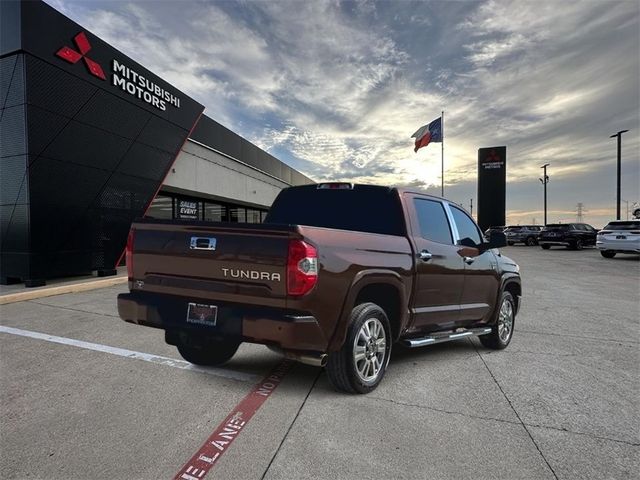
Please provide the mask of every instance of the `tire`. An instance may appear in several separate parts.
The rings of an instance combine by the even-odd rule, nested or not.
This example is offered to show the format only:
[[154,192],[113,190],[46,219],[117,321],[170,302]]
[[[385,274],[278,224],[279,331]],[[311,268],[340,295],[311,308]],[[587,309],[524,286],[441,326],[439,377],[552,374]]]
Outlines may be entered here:
[[613,258],[616,256],[616,252],[609,250],[601,250],[600,252],[603,257],[606,258]]
[[582,250],[583,248],[583,244],[582,240],[578,238],[574,242],[574,249],[577,250]]
[[[330,354],[326,368],[329,381],[336,390],[342,392],[364,394],[373,391],[383,379],[390,358],[392,337],[388,318],[384,310],[374,303],[363,303],[355,307],[352,311],[345,342],[340,350]],[[367,328],[370,334],[367,342]]]
[[536,241],[534,237],[528,237],[525,242],[527,246],[535,246],[537,242]]
[[543,244],[542,243],[541,248],[546,250],[550,249],[550,245],[547,244]]
[[187,361],[193,364],[201,366],[218,366],[223,364],[230,360],[236,352],[241,342],[225,340],[201,340],[190,336],[181,338],[177,343],[177,348],[181,356]]
[[515,242],[507,242],[508,246],[513,246]]
[[[491,349],[498,350],[506,348],[509,344],[513,336],[513,332],[515,323],[516,309],[515,300],[512,294],[508,291],[504,291],[501,296],[500,306],[496,313],[496,318],[490,334],[483,335],[478,337],[483,346]],[[507,328],[508,332],[504,333]]]

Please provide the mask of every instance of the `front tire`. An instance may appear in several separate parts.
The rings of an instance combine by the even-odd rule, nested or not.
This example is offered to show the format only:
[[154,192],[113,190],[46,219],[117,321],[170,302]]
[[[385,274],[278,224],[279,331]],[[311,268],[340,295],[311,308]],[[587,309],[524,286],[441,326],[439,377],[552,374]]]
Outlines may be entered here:
[[546,250],[550,249],[550,245],[547,244],[543,244],[542,243],[541,248]]
[[372,392],[378,385],[384,376],[390,356],[392,339],[389,321],[385,311],[375,303],[363,303],[353,309],[350,318],[350,323],[345,342],[340,350],[331,354],[326,367],[327,374],[330,382],[336,390],[348,393],[357,393],[362,394]]
[[600,252],[603,257],[606,258],[613,258],[616,256],[616,252],[609,250],[601,250]]
[[516,312],[516,306],[514,297],[509,291],[503,291],[501,298],[500,306],[497,312],[497,318],[490,334],[479,336],[480,341],[485,347],[496,350],[504,349],[508,346],[513,336],[513,332]]
[[193,364],[201,366],[218,366],[224,364],[234,356],[241,342],[225,340],[203,340],[188,336],[180,339],[177,343],[177,348],[181,356],[187,361]]
[[534,246],[536,245],[536,241],[534,237],[528,237],[526,240],[526,245],[529,246]]

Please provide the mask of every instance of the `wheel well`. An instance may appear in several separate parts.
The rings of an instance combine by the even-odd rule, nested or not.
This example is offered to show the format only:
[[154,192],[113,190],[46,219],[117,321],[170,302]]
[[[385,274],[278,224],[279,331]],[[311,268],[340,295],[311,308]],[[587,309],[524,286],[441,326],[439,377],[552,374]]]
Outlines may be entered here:
[[371,284],[364,287],[358,294],[355,301],[355,305],[370,302],[374,303],[382,308],[385,312],[389,320],[393,338],[397,339],[400,333],[401,311],[401,306],[400,293],[394,286],[387,284]]
[[510,292],[514,298],[514,300],[516,303],[516,309],[517,309],[521,292],[521,288],[520,284],[517,283],[512,281],[512,282],[507,283],[504,288],[504,290]]

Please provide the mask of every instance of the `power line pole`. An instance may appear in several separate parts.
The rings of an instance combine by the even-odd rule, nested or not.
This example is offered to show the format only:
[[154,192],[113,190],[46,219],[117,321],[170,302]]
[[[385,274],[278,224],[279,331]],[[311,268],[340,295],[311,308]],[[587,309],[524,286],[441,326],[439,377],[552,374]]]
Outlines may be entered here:
[[617,137],[617,186],[616,209],[616,219],[620,221],[620,214],[621,192],[621,140],[622,134],[630,130],[622,130],[613,135],[609,136],[612,138]]
[[472,217],[473,215],[473,200],[471,197],[470,202],[470,213]]
[[626,203],[626,220],[629,220],[629,201],[627,200],[621,200]]
[[544,170],[543,176],[544,177],[539,179],[543,185],[544,187],[544,226],[548,225],[547,224],[547,185],[549,181],[549,177],[547,174],[547,167],[551,164],[547,163],[540,167]]
[[588,211],[584,208],[584,204],[581,202],[579,202],[576,207],[576,219],[577,223],[583,223],[584,218],[584,214]]

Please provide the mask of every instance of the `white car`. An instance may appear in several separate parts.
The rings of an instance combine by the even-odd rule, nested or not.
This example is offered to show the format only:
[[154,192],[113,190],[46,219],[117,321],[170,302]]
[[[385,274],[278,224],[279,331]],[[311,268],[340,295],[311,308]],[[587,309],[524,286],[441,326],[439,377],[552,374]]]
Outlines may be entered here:
[[624,221],[619,220],[609,222],[602,230],[597,233],[596,246],[600,251],[601,255],[606,258],[613,258],[618,253],[623,253],[640,254],[640,220],[632,220]]

